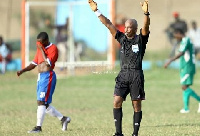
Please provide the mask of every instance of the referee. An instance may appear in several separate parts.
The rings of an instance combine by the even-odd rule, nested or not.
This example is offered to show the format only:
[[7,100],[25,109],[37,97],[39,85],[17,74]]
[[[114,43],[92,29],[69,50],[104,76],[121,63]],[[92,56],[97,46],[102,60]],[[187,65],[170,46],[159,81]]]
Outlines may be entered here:
[[95,13],[103,24],[108,28],[113,37],[119,42],[121,46],[120,51],[120,65],[121,69],[118,75],[115,80],[116,82],[114,93],[114,105],[113,112],[115,124],[116,132],[113,136],[123,136],[122,131],[122,104],[125,100],[127,95],[130,93],[131,98],[134,111],[133,118],[133,126],[134,130],[132,136],[138,136],[138,133],[142,116],[141,105],[141,101],[145,99],[144,84],[144,77],[142,67],[142,62],[148,40],[149,34],[149,29],[150,21],[148,9],[148,0],[146,0],[142,3],[140,3],[143,11],[144,11],[144,24],[142,29],[140,29],[140,34],[138,35],[136,34],[138,26],[136,19],[128,19],[125,23],[125,33],[118,31],[115,27],[97,8],[97,3],[92,0],[88,0],[89,4],[91,8]]

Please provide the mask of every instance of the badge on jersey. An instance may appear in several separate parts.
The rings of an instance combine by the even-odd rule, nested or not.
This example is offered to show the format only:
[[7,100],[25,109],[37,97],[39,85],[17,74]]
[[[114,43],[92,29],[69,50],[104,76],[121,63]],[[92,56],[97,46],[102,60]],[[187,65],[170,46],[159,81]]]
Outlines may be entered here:
[[135,53],[137,53],[139,50],[138,44],[134,44],[136,45],[132,45],[132,51]]

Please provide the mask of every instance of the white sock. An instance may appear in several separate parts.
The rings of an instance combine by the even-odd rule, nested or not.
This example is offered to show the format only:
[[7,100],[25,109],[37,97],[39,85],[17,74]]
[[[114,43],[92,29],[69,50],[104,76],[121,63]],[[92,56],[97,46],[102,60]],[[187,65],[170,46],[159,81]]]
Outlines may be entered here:
[[55,117],[57,117],[60,121],[63,117],[63,115],[52,106],[50,104],[49,106],[46,110],[46,114],[47,113],[52,116]]
[[37,126],[42,126],[43,121],[45,116],[46,106],[42,105],[40,105],[39,107],[38,105],[37,114]]

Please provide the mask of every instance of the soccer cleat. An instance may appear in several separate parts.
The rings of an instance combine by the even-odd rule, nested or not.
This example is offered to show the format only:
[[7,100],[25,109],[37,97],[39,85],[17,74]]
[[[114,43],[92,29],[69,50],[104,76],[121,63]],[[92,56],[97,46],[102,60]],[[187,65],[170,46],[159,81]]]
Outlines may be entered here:
[[189,113],[191,111],[183,109],[182,109],[181,108],[180,113]]
[[116,133],[112,136],[123,136],[125,135],[118,133]]
[[32,129],[33,130],[28,131],[28,133],[38,133],[42,132],[42,130],[40,126],[37,126]]
[[68,117],[66,117],[64,116],[61,121],[63,122],[61,122],[62,124],[62,130],[65,131],[67,130],[68,123],[70,123],[71,119]]
[[132,134],[132,136],[139,136],[136,134]]

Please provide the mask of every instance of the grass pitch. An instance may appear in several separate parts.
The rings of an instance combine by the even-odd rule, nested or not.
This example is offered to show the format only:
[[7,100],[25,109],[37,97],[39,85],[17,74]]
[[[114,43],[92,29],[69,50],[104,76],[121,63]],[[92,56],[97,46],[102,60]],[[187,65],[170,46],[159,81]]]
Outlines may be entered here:
[[[62,133],[60,123],[57,118],[46,115],[43,125],[43,132],[39,134],[35,134],[33,135],[50,136],[111,136],[114,132],[114,123],[112,114],[113,92],[115,83],[114,79],[118,73],[103,73],[101,74],[93,74],[85,76],[68,77],[65,79],[58,79],[52,105],[62,113],[65,115],[70,116],[72,120],[68,127],[68,131]],[[179,82],[179,74],[178,70],[165,70],[161,68],[155,68],[152,70],[145,71],[145,82],[146,100],[144,101],[142,106],[143,110],[143,118],[139,134],[142,136],[199,136],[200,128],[200,114],[197,113],[198,103],[193,99],[190,100],[190,114],[180,114],[179,111],[182,107],[182,94]],[[36,122],[36,111],[37,107],[36,102],[36,85],[37,75],[31,72],[26,73],[19,78],[17,78],[15,73],[10,72],[0,76],[0,136],[26,136],[28,130],[35,126]],[[132,121],[133,111],[130,99],[129,95],[123,105],[123,132],[125,136],[130,136],[132,133]],[[200,74],[197,73],[195,77],[195,81],[192,87],[199,95],[200,93],[200,82],[199,84]]]

